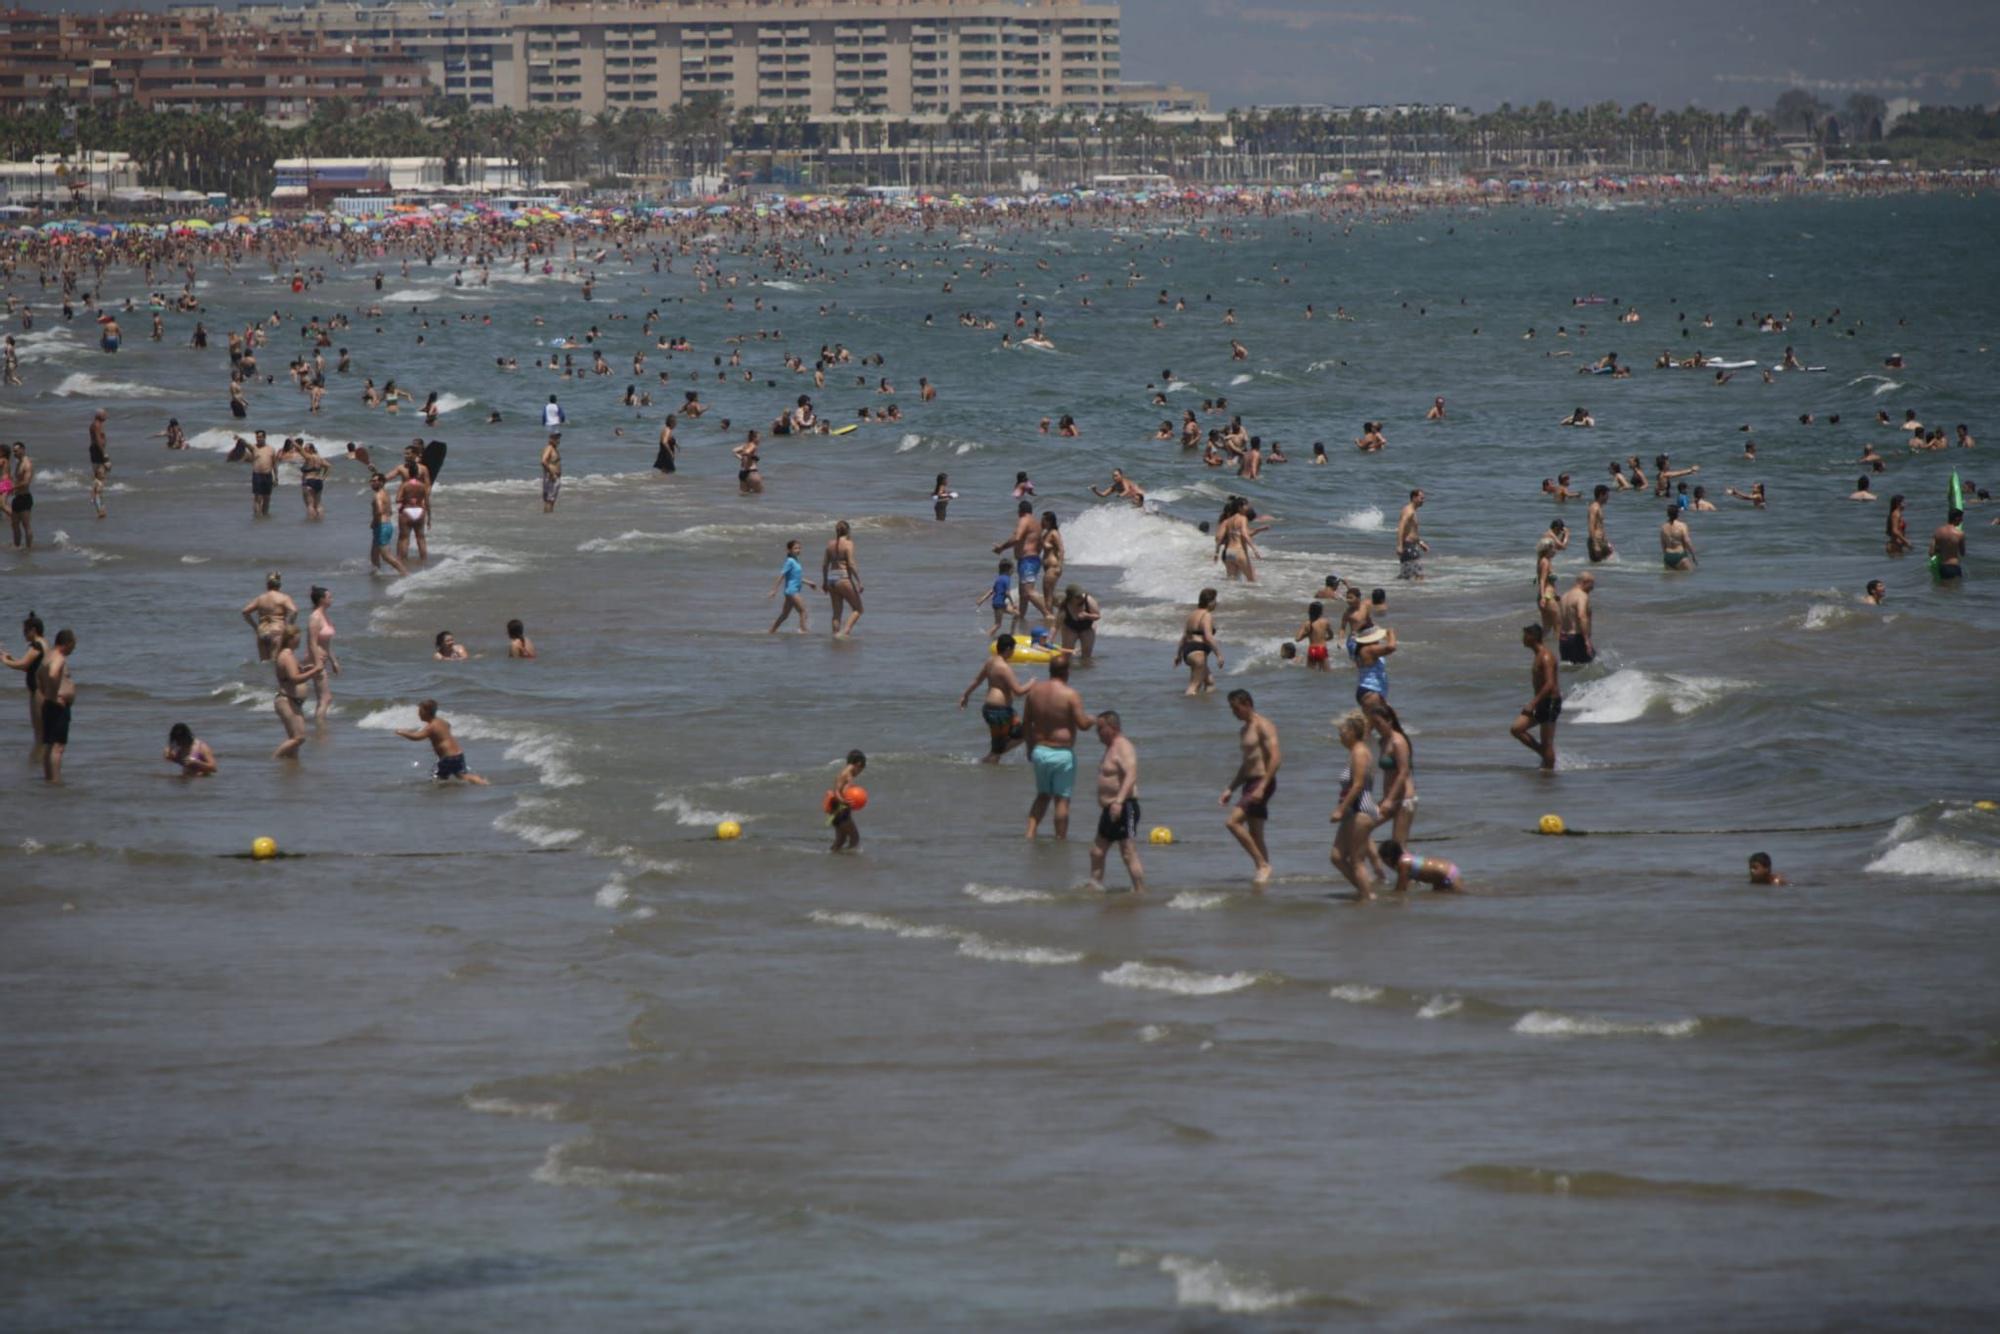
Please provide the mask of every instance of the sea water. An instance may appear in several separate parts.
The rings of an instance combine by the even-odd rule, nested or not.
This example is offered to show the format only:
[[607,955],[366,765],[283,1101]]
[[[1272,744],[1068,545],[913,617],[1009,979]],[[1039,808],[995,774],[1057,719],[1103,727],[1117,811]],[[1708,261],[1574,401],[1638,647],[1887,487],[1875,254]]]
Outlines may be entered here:
[[[5,634],[29,608],[78,633],[76,726],[60,791],[34,776],[18,700],[1,792],[6,1003],[1,1307],[11,1328],[1158,1328],[1188,1317],[1280,1325],[1962,1324],[1994,1309],[1997,815],[1993,670],[2000,626],[1977,507],[1966,584],[1933,589],[1919,559],[1953,469],[1985,484],[1989,449],[1910,457],[1874,411],[1996,435],[1994,200],[1898,197],[1771,204],[1261,218],[1217,225],[832,235],[812,277],[726,254],[727,290],[612,253],[589,303],[564,277],[367,262],[295,297],[252,264],[204,273],[210,351],[188,350],[189,315],[154,345],[134,315],[116,357],[42,318],[0,420],[40,461],[34,556],[5,558]],[[1097,660],[1074,674],[1088,708],[1119,708],[1141,756],[1151,889],[1144,901],[1087,892],[1088,768],[1070,842],[1021,839],[1032,784],[1018,758],[984,768],[985,728],[953,702],[982,660],[988,586],[1020,469],[1063,522],[1073,579],[1104,605]],[[1416,746],[1418,849],[1457,861],[1475,894],[1344,905],[1326,859],[1350,677],[1282,666],[1276,651],[1326,573],[1389,589],[1392,694]],[[1700,570],[1669,577],[1655,555],[1661,501],[1617,494],[1596,597],[1598,664],[1566,673],[1559,772],[1546,777],[1505,730],[1527,697],[1534,540],[1558,510],[1538,484],[1564,470],[1586,494],[1610,461],[1668,452],[1725,508],[1693,517]],[[411,436],[449,440],[428,567],[404,581],[370,577],[363,472],[342,458],[309,525],[289,468],[264,521],[229,448],[223,332],[278,309],[248,425],[392,457]],[[1197,590],[1218,584],[1223,687],[1251,689],[1285,745],[1269,890],[1256,895],[1215,800],[1237,760],[1222,698],[1185,699],[1170,647]],[[271,679],[237,613],[271,571],[334,592],[336,709],[295,765],[272,764]],[[786,539],[816,556],[838,518],[852,522],[868,611],[852,641],[764,632]],[[812,385],[778,363],[836,342],[887,364],[836,368],[815,401],[835,423],[894,399],[905,419],[841,436],[766,440],[764,495],[740,497],[727,449]],[[1294,459],[1253,484],[1206,468],[1152,429],[1217,396]],[[373,302],[318,418],[284,381],[301,318]],[[1237,492],[1271,520],[1257,586],[1228,585],[1199,530]],[[851,747],[869,752],[862,853],[830,859],[819,795]],[[428,749],[392,735],[434,696],[491,788],[433,787]],[[1875,490],[1908,494],[1917,558],[1882,555],[1882,506],[1847,502],[1864,441],[1892,459]],[[569,412],[561,505],[540,513],[538,405],[553,391]],[[1652,371],[1660,350],[1776,363],[1788,343],[1824,375]],[[359,406],[361,376],[448,396],[437,427]],[[1423,486],[1428,580],[1395,581],[1394,515]],[[176,720],[215,746],[222,774],[187,784],[156,758]],[[595,324],[614,374],[563,379],[531,363]],[[111,409],[110,518],[92,517],[84,429],[95,406]],[[1043,312],[1055,351],[1008,349],[956,317]],[[692,386],[712,412],[681,424],[678,474],[650,471],[660,417]],[[1147,514],[1090,497],[1117,465],[1161,502]],[[651,308],[698,351],[668,358],[639,333]],[[1745,885],[1752,850],[1770,851],[1792,888]],[[1629,381],[1574,374],[1608,350],[1637,368]],[[508,618],[525,619],[540,659],[505,658]],[[173,415],[199,448],[168,454],[149,438]],[[940,470],[962,494],[939,524],[927,499]],[[476,658],[433,662],[431,637],[450,629]],[[754,383],[714,375],[737,335]],[[236,856],[263,834],[294,857],[260,864]],[[1364,419],[1387,423],[1384,453],[1352,450]],[[1721,495],[1760,480],[1772,498],[1761,513]],[[105,294],[145,296],[139,275],[114,270]],[[655,393],[650,411],[616,405],[627,382]],[[1588,837],[1532,835],[1548,811]],[[1081,439],[1038,432],[1069,412]],[[1582,403],[1595,430],[1554,425]]]

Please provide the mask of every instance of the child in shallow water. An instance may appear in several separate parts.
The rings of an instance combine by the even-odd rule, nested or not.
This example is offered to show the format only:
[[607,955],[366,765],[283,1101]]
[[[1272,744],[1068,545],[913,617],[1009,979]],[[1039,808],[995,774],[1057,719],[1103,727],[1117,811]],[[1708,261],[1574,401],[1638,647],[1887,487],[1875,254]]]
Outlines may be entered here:
[[1385,866],[1393,869],[1396,875],[1394,892],[1405,892],[1412,881],[1426,884],[1439,891],[1455,891],[1460,887],[1461,873],[1456,864],[1433,856],[1429,858],[1408,852],[1395,839],[1386,839],[1378,845],[1381,858]]

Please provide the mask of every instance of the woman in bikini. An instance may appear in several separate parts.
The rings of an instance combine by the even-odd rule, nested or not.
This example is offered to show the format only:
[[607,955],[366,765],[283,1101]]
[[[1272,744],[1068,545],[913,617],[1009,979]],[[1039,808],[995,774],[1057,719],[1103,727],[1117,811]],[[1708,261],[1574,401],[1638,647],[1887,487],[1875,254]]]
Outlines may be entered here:
[[1064,592],[1060,607],[1061,623],[1059,631],[1059,641],[1064,648],[1080,648],[1079,658],[1089,660],[1093,655],[1097,626],[1102,614],[1097,601],[1079,586],[1072,583]]
[[1189,685],[1185,693],[1188,697],[1205,693],[1214,687],[1213,667],[1222,665],[1222,654],[1216,639],[1212,612],[1218,595],[1214,587],[1200,591],[1196,609],[1190,612],[1184,624],[1182,637],[1175,655],[1175,665],[1187,664],[1189,672]]
[[1065,563],[1066,552],[1056,513],[1052,510],[1043,512],[1041,519],[1042,594],[1044,603],[1053,607],[1056,600],[1056,591],[1059,587]]
[[241,613],[246,622],[251,624],[256,634],[259,661],[272,660],[283,631],[296,622],[297,610],[295,601],[281,591],[282,575],[274,571],[267,576],[266,590],[243,607]]
[[273,659],[277,688],[274,698],[274,709],[284,727],[287,739],[273,752],[273,759],[290,759],[295,757],[305,740],[304,701],[303,686],[323,672],[320,666],[304,666],[297,660],[296,647],[300,641],[300,632],[295,625],[287,624],[282,627]]

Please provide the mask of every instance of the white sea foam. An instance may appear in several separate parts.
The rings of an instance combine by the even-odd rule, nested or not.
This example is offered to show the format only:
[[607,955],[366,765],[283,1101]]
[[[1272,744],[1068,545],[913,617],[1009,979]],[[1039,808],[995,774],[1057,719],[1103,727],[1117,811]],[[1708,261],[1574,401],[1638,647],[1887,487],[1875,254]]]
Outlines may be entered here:
[[1369,505],[1346,511],[1334,520],[1336,526],[1354,531],[1371,532],[1379,532],[1384,530],[1386,519],[1385,512],[1377,506]]
[[1127,504],[1096,506],[1066,522],[1063,533],[1072,564],[1112,566],[1122,570],[1118,587],[1123,592],[1160,600],[1186,601],[1206,582],[1217,578],[1221,568],[1212,563],[1213,541],[1191,525],[1139,512]]
[[904,939],[956,939],[960,933],[943,926],[914,924],[881,914],[850,911],[814,910],[807,915],[810,920],[824,924],[891,934]]
[[1171,1031],[1166,1025],[1152,1024],[1146,1024],[1139,1029],[1137,1035],[1140,1041],[1149,1044],[1164,1040],[1170,1036]]
[[514,806],[493,820],[492,827],[500,832],[510,834],[541,848],[551,848],[569,845],[583,837],[580,830],[539,824],[534,817],[548,806],[546,802],[530,798],[521,798]]
[[989,886],[976,883],[969,883],[962,887],[962,893],[983,903],[996,905],[1029,902],[1046,902],[1055,900],[1056,896],[1050,893],[999,886]]
[[1680,1038],[1692,1036],[1700,1029],[1701,1020],[1691,1017],[1677,1020],[1652,1022],[1611,1020],[1595,1016],[1568,1016],[1555,1011],[1533,1010],[1522,1016],[1512,1027],[1512,1032],[1526,1036],[1566,1038],[1570,1037],[1657,1036]]
[[[2000,881],[2000,850],[1938,833],[1911,839],[1896,836],[1892,829],[1892,845],[1864,868],[1871,873],[1916,877],[1932,880],[1959,880]],[[1905,828],[1900,821],[1897,829]]]
[[695,804],[679,794],[664,791],[659,796],[654,808],[657,812],[674,815],[679,824],[690,827],[711,827],[724,821],[734,821],[740,824],[750,821],[753,817],[733,811],[709,809]]
[[437,407],[441,414],[449,414],[472,404],[476,400],[450,392],[444,392],[439,395]]
[[440,291],[406,288],[381,296],[380,301],[384,304],[402,305],[434,301],[441,296]]
[[558,1105],[550,1103],[526,1103],[499,1097],[476,1097],[467,1094],[463,1100],[469,1110],[480,1114],[508,1116],[541,1121],[554,1121],[559,1113]]
[[514,559],[500,552],[473,545],[452,545],[443,554],[434,556],[430,563],[388,584],[385,590],[389,596],[403,600],[425,597],[484,579],[515,573],[522,568]]
[[1169,909],[1187,911],[1199,911],[1216,909],[1225,906],[1232,898],[1228,893],[1211,892],[1183,891],[1170,898],[1166,905]]
[[1431,1020],[1448,1017],[1459,1012],[1463,1007],[1462,998],[1440,994],[1431,996],[1417,1011],[1416,1018],[1423,1020]]
[[616,909],[625,905],[632,896],[631,888],[623,873],[613,873],[610,879],[595,892],[594,900],[597,906],[608,909]]
[[129,381],[104,379],[85,372],[69,374],[51,393],[64,397],[115,398],[152,398],[169,396],[173,391],[157,386]]
[[1208,974],[1162,965],[1126,962],[1101,974],[1100,980],[1112,986],[1158,991],[1187,996],[1207,996],[1231,993],[1251,987],[1262,979],[1255,973]]
[[1370,1004],[1382,998],[1385,993],[1383,987],[1365,984],[1338,984],[1330,988],[1328,993],[1331,998],[1355,1004]]
[[1310,1295],[1303,1292],[1278,1288],[1260,1278],[1235,1271],[1216,1261],[1169,1254],[1159,1258],[1156,1268],[1174,1279],[1176,1305],[1181,1308],[1210,1308],[1228,1314],[1259,1314],[1296,1307]]
[[1802,619],[1802,627],[1808,631],[1824,629],[1853,619],[1857,613],[1854,608],[1828,603],[1816,603],[1809,606]]
[[1016,963],[1039,966],[1071,965],[1082,962],[1086,956],[1082,952],[1035,946],[1022,945],[993,940],[970,932],[959,940],[958,952],[968,957],[990,961]]
[[634,1170],[619,1170],[579,1164],[572,1161],[578,1152],[594,1142],[593,1137],[586,1136],[581,1139],[552,1145],[545,1154],[544,1160],[531,1174],[532,1179],[541,1184],[561,1186],[605,1187],[665,1184],[672,1179],[663,1174]]
[[1749,688],[1749,683],[1725,678],[1677,673],[1653,673],[1627,667],[1600,679],[1583,683],[1570,692],[1565,712],[1566,721],[1583,724],[1608,724],[1635,721],[1662,704],[1677,716],[1685,716],[1716,702],[1734,692]]
[[181,564],[188,565],[200,565],[209,563],[211,558],[192,555],[184,555],[179,558]]
[[251,706],[272,703],[272,691],[249,687],[239,683],[231,682],[217,687],[210,691],[211,697],[223,699],[225,703],[236,706]]
[[51,547],[66,554],[80,558],[92,565],[114,561],[121,559],[118,555],[75,542],[65,530],[57,529],[50,540]]
[[1231,378],[1228,383],[1229,387],[1235,387],[1249,382],[1253,379],[1252,375],[1245,373],[1239,373]]
[[[33,481],[35,491],[46,493],[88,491],[94,479],[88,473],[57,468],[46,468],[38,466]],[[104,488],[106,495],[130,490],[125,483],[112,483]]]

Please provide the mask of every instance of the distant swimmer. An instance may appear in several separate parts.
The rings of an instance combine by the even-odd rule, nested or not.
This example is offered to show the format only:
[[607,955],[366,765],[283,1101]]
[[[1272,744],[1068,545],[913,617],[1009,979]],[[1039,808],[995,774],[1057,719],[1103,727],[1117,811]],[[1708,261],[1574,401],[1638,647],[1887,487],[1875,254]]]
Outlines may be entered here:
[[1248,690],[1238,689],[1229,693],[1228,702],[1232,713],[1241,725],[1238,739],[1241,758],[1232,780],[1221,793],[1219,804],[1229,807],[1233,796],[1237,799],[1224,825],[1250,857],[1254,866],[1253,882],[1260,887],[1270,879],[1272,870],[1264,835],[1283,757],[1276,726],[1255,711],[1253,698]]
[[1864,596],[1864,601],[1870,605],[1879,606],[1885,603],[1887,596],[1886,584],[1880,578],[1869,580],[1865,587]]
[[[1510,731],[1516,740],[1540,756],[1542,769],[1553,771],[1556,766],[1556,731],[1563,703],[1560,691],[1557,659],[1545,644],[1542,628],[1539,624],[1522,627],[1521,642],[1535,655],[1531,670],[1531,685],[1535,692],[1530,701],[1524,705]],[[1530,728],[1539,727],[1539,739],[1529,737]]]
[[1092,494],[1102,498],[1124,498],[1136,507],[1144,507],[1145,495],[1143,489],[1119,469],[1113,468],[1111,474],[1111,480],[1105,488],[1091,488]]
[[1068,655],[1060,655],[1048,662],[1048,679],[1031,684],[1024,696],[1023,740],[1027,744],[1037,792],[1027,817],[1026,836],[1031,841],[1036,837],[1041,819],[1053,807],[1055,838],[1066,839],[1076,763],[1074,749],[1077,732],[1092,728],[1096,721],[1085,711],[1080,695],[1067,683],[1070,672]]
[[1748,859],[1749,884],[1757,886],[1783,887],[1789,885],[1789,881],[1775,871],[1772,860],[1768,853],[1759,851],[1751,854]]
[[1427,411],[1425,417],[1427,421],[1440,421],[1446,419],[1445,397],[1437,396],[1431,406]]
[[1425,501],[1425,494],[1420,488],[1410,491],[1408,501],[1399,514],[1396,532],[1396,546],[1399,562],[1398,578],[1409,580],[1422,580],[1424,576],[1422,557],[1431,550],[1421,538],[1417,513]]
[[176,765],[185,777],[200,777],[216,774],[219,767],[208,743],[197,738],[186,723],[176,723],[171,726],[167,745],[162,756],[164,762]]
[[1117,845],[1134,893],[1144,892],[1143,866],[1136,846],[1142,817],[1138,796],[1139,764],[1134,745],[1122,731],[1122,720],[1116,710],[1106,710],[1097,715],[1096,732],[1105,749],[1097,776],[1097,797],[1100,810],[1097,832],[1090,854],[1090,888],[1102,890],[1109,847]]
[[[835,535],[828,543],[823,554],[821,585],[830,599],[833,637],[843,637],[852,633],[863,613],[862,594],[863,588],[856,560],[850,525],[846,520],[836,522]],[[851,609],[843,623],[843,608]]]
[[1670,504],[1666,512],[1666,520],[1659,529],[1659,533],[1665,568],[1669,570],[1691,570],[1696,565],[1696,553],[1691,533],[1681,517],[1682,510],[1678,504]]
[[1885,526],[1885,552],[1891,556],[1903,555],[1910,551],[1913,545],[1908,535],[1904,495],[1899,493],[1891,496]]
[[417,711],[421,726],[411,729],[396,729],[396,735],[412,742],[430,742],[436,760],[433,777],[436,782],[459,780],[478,786],[488,786],[487,779],[469,771],[467,758],[453,734],[451,725],[438,714],[438,705],[436,699],[425,699],[418,704]]
[[433,657],[435,661],[465,661],[470,659],[471,655],[464,645],[460,644],[449,630],[444,630],[437,633],[434,639],[434,653]]
[[522,621],[518,618],[508,620],[505,628],[508,639],[508,647],[507,658],[512,659],[536,659],[537,653],[533,642],[527,635]]
[[867,759],[862,751],[855,749],[848,752],[843,766],[826,794],[824,804],[830,816],[828,824],[836,830],[830,852],[858,849],[861,841],[858,826],[854,819],[854,807],[847,802],[849,791],[867,767]]
[[1578,666],[1590,664],[1596,656],[1592,629],[1591,594],[1594,588],[1595,576],[1587,570],[1575,576],[1571,589],[1562,595],[1560,602],[1559,656],[1563,662]]
[[801,595],[802,588],[811,587],[817,592],[820,586],[804,578],[801,559],[802,543],[794,539],[787,542],[781,568],[767,597],[767,601],[782,593],[785,599],[782,608],[767,633],[775,634],[789,617],[796,613],[799,621],[797,633],[804,634],[809,632],[807,607]]
[[990,750],[981,763],[998,763],[1005,753],[1022,742],[1023,728],[1014,706],[1015,699],[1026,694],[1029,688],[1019,682],[1013,672],[1009,661],[1016,642],[1013,636],[1003,634],[996,637],[992,651],[960,698],[959,709],[966,709],[972,692],[983,684],[985,689],[981,715],[990,730]]

